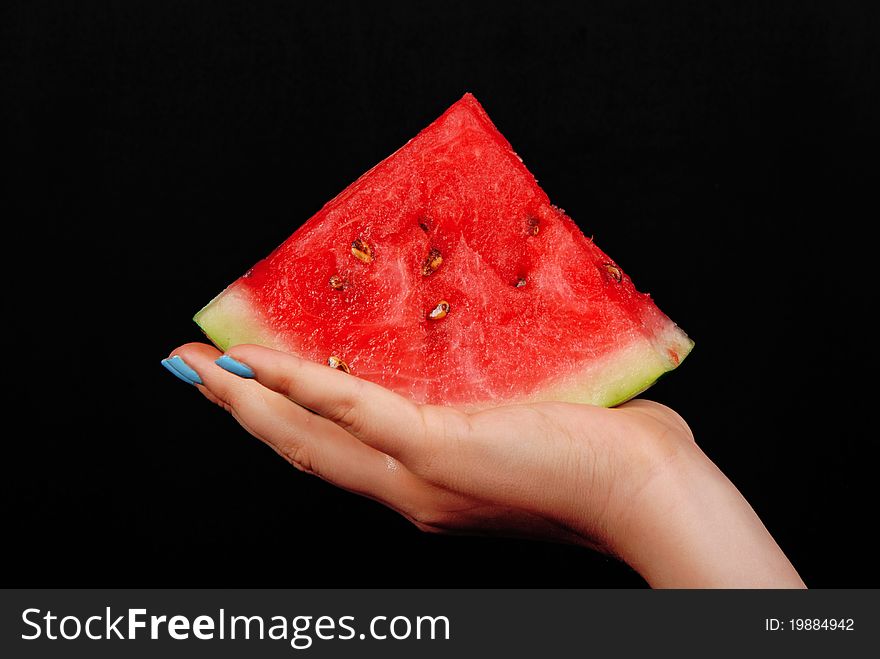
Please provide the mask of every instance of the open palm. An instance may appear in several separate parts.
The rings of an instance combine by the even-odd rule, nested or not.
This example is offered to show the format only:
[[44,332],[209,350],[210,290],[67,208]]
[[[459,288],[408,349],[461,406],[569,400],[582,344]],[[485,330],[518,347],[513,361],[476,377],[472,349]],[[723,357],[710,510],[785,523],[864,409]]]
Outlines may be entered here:
[[736,495],[757,523],[768,539],[767,531],[737,492],[696,446],[688,426],[675,412],[655,402],[636,400],[614,409],[558,402],[514,405],[468,412],[449,407],[416,404],[376,384],[294,356],[255,345],[238,345],[224,355],[209,345],[193,343],[178,348],[165,365],[195,384],[204,395],[228,410],[247,431],[263,441],[299,469],[391,507],[424,531],[484,533],[540,537],[577,543],[621,556],[639,570],[644,542],[656,542],[655,518],[683,494],[681,474],[700,475],[729,486],[718,491],[723,500]]

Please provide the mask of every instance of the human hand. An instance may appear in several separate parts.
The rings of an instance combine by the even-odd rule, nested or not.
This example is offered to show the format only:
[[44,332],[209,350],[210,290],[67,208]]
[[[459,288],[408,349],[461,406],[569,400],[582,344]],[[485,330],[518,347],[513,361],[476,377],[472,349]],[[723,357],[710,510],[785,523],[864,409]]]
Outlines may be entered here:
[[186,374],[206,397],[228,410],[246,430],[269,445],[299,469],[391,507],[426,532],[489,533],[546,538],[579,544],[621,557],[655,586],[802,587],[803,583],[748,504],[696,445],[688,426],[674,411],[656,403],[639,399],[613,409],[558,402],[512,405],[472,412],[431,405],[417,405],[380,386],[334,369],[260,346],[238,345],[224,356],[210,345],[188,344],[177,349],[168,369]]

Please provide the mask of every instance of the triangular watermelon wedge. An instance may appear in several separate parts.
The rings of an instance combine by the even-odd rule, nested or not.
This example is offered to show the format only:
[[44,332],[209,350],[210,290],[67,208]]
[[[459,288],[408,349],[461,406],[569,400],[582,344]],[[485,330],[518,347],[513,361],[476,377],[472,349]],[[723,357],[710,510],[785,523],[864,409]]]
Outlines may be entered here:
[[473,96],[468,93],[416,137],[366,173],[325,206],[276,249],[203,308],[194,319],[221,350],[240,343],[261,344],[322,362],[392,389],[416,401],[476,408],[514,402],[557,400],[613,406],[648,388],[660,375],[677,367],[694,344],[646,295],[638,292],[628,276],[551,201]]

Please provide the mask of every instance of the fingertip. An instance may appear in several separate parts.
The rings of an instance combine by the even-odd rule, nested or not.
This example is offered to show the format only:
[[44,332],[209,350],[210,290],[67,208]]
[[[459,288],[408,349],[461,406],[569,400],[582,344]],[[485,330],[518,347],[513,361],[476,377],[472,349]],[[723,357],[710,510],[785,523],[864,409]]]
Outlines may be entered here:
[[204,385],[203,377],[206,359],[212,361],[221,353],[215,348],[204,343],[192,342],[180,346],[172,351],[167,358],[161,360],[162,366],[182,380],[195,385]]
[[201,376],[178,355],[161,360],[161,365],[174,375],[179,379],[191,385],[202,384]]
[[225,354],[215,360],[215,363],[223,369],[233,374],[243,378],[251,379],[255,377],[255,373],[253,369],[242,361],[234,358],[230,354]]
[[211,358],[216,359],[216,356],[221,354],[219,350],[213,346],[199,342],[189,342],[178,347],[171,351],[168,357],[180,356],[184,359],[193,358],[198,358],[204,356],[214,356]]

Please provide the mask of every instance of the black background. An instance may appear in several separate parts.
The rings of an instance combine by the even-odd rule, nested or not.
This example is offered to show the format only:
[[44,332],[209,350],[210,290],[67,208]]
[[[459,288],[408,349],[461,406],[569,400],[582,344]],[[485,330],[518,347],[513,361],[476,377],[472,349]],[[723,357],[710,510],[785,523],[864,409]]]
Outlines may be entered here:
[[412,137],[466,91],[474,93],[547,191],[698,343],[685,365],[648,393],[686,417],[704,449],[743,491],[810,586],[879,586],[870,538],[876,519],[876,429],[867,424],[876,406],[875,289],[870,271],[878,167],[876,16],[867,3],[746,2],[436,3],[153,2],[5,2],[1,11],[4,157],[12,165],[3,221],[6,268],[4,378],[8,385],[3,455],[5,582],[29,586],[644,586],[628,567],[581,549],[537,542],[424,536],[395,514],[295,471],[158,364],[174,346],[202,337],[191,315],[356,177]]

